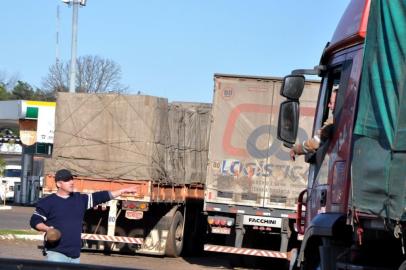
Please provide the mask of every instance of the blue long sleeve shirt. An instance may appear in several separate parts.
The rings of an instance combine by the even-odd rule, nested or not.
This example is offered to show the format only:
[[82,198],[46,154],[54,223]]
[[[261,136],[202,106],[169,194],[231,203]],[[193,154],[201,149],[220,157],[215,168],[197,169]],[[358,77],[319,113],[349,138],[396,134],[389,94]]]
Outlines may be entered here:
[[63,198],[55,194],[50,195],[38,201],[35,211],[31,217],[30,222],[31,227],[35,229],[36,225],[40,223],[44,223],[48,226],[52,226],[61,232],[61,239],[53,246],[47,244],[46,248],[49,250],[58,252],[72,258],[80,258],[82,224],[84,217],[85,211],[101,203],[109,201],[112,197],[110,192],[106,191],[101,191],[90,194],[71,193],[69,197]]

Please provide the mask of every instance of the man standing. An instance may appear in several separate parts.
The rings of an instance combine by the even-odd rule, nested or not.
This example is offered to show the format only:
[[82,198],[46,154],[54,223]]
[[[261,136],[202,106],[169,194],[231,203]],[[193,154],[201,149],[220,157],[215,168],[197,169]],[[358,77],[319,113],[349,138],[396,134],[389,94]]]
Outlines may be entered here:
[[47,260],[52,261],[78,263],[80,262],[81,239],[82,223],[86,209],[90,209],[99,204],[110,200],[119,196],[124,193],[136,193],[136,187],[131,187],[113,191],[102,191],[89,194],[81,194],[78,192],[73,192],[74,187],[73,176],[69,170],[63,169],[56,172],[55,177],[57,192],[38,201],[35,211],[31,217],[30,222],[31,227],[39,231],[47,233],[49,230],[54,228],[60,231],[62,237],[57,241],[52,243],[46,242],[47,256]]

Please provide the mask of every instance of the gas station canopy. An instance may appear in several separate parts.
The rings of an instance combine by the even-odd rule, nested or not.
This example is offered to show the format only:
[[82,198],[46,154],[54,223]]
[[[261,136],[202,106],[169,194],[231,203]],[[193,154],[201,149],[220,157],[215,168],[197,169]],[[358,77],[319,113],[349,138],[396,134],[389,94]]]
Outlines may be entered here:
[[11,100],[9,101],[0,101],[0,129],[7,128],[21,129],[23,126],[24,120],[32,120],[34,124],[34,129],[36,137],[35,142],[42,143],[52,144],[53,142],[55,115],[55,109],[56,103],[54,102],[33,101],[25,100]]

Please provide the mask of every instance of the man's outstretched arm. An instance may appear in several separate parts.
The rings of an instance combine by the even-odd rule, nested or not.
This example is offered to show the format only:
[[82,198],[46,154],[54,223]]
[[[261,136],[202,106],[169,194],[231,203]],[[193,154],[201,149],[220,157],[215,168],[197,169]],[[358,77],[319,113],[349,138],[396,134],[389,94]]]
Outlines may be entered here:
[[110,192],[112,197],[115,198],[122,195],[122,194],[131,193],[137,193],[138,189],[135,187],[129,187],[125,188],[113,191]]
[[85,202],[83,203],[87,204],[86,209],[89,209],[99,204],[106,202],[124,194],[129,193],[137,193],[138,188],[134,187],[127,187],[125,188],[112,191],[102,191],[91,193],[93,194],[88,194]]

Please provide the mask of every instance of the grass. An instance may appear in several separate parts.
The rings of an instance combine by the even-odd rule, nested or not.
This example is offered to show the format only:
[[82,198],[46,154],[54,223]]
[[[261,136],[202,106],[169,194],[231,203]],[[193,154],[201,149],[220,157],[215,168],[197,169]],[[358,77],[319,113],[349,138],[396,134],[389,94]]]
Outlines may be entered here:
[[7,235],[11,234],[18,235],[35,235],[40,234],[39,232],[32,230],[11,230],[5,229],[1,230],[0,231],[0,235]]

